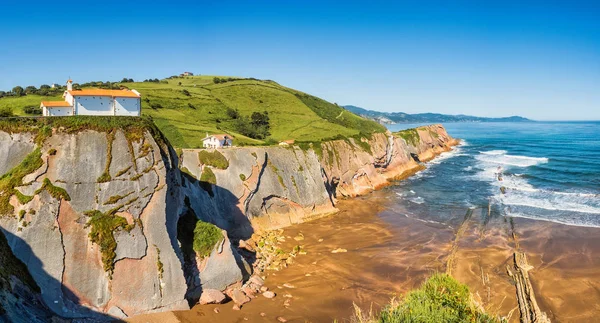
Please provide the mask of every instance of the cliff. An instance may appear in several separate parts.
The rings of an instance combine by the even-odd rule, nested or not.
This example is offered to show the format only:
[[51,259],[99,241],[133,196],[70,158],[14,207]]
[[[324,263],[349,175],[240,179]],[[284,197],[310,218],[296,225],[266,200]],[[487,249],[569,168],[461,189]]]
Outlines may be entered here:
[[[213,156],[224,156],[227,165],[217,165],[198,150],[185,150],[177,155],[153,124],[139,119],[54,118],[50,120],[0,124],[0,204],[0,225],[12,252],[28,268],[46,306],[62,317],[121,318],[142,313],[189,308],[189,302],[195,302],[204,289],[225,289],[248,278],[252,270],[234,247],[239,239],[246,239],[257,230],[277,228],[334,212],[337,199],[362,194],[381,187],[422,167],[415,159],[426,160],[450,148],[455,142],[440,125],[418,128],[418,139],[411,143],[395,135],[375,134],[370,138],[348,139],[290,147],[254,147],[225,149]],[[225,239],[216,246],[209,257],[200,261],[190,256],[189,228],[198,220],[212,223],[224,230]]]

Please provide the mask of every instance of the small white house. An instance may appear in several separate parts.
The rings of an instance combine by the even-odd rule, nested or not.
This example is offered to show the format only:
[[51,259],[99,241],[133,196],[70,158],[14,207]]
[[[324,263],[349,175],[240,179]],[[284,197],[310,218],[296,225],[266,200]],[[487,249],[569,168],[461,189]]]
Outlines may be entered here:
[[108,116],[141,116],[141,94],[135,90],[116,90],[96,89],[74,90],[72,89],[73,80],[67,80],[67,89],[63,95],[64,101],[42,101],[40,106],[44,116],[60,116],[83,115]]
[[218,148],[231,147],[233,142],[233,140],[231,136],[226,134],[222,134],[210,135],[206,134],[206,138],[202,139],[204,148]]

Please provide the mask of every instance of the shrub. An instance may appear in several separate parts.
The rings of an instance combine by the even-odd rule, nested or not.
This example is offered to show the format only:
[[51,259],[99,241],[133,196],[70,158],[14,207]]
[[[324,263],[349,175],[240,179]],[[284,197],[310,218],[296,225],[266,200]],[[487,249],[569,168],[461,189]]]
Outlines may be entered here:
[[224,170],[229,167],[229,163],[227,159],[220,152],[216,150],[211,152],[211,151],[202,150],[198,154],[199,159],[200,163],[204,165],[208,165],[216,168]]
[[227,114],[229,118],[233,119],[237,119],[239,116],[239,111],[237,109],[233,109],[228,107],[226,111]]
[[14,115],[11,108],[7,107],[2,107],[4,108],[0,108],[0,118],[9,117],[15,116]]
[[23,111],[27,114],[34,115],[41,115],[42,113],[42,108],[38,106],[28,106],[30,107],[25,107]]
[[247,180],[246,179],[246,176],[245,175],[241,173],[240,175],[239,173],[239,178],[243,181]]
[[[182,92],[184,95],[189,96],[191,95],[189,91],[185,89],[183,89]],[[181,85],[181,82],[180,83]]]
[[460,283],[450,276],[446,274],[434,274],[417,289],[407,294],[401,302],[397,303],[394,301],[380,312],[379,322],[385,323],[416,322],[482,322],[487,322],[491,323],[500,322],[498,319],[479,310],[472,300],[471,295],[467,286]]
[[193,248],[196,253],[201,257],[209,256],[216,244],[221,242],[224,239],[221,230],[213,224],[201,221],[198,221],[194,230],[194,235]]

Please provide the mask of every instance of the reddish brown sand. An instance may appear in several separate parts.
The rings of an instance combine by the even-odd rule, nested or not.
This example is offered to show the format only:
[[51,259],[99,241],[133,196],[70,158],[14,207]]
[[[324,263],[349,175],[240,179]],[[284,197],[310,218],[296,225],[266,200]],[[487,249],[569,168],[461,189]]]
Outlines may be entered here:
[[[506,266],[512,264],[512,257],[516,244],[513,238],[510,221],[501,218],[485,220],[486,210],[475,210],[472,217],[464,224],[462,236],[455,238],[464,214],[457,214],[457,225],[450,226],[409,218],[386,210],[389,204],[386,191],[339,203],[341,212],[335,215],[284,229],[284,236],[289,236],[283,244],[283,249],[290,249],[297,244],[302,244],[308,254],[297,257],[293,265],[278,272],[267,272],[266,285],[278,295],[273,300],[259,296],[237,311],[232,309],[233,304],[197,306],[187,311],[133,318],[131,322],[274,322],[280,316],[291,322],[348,322],[353,312],[353,303],[367,310],[371,306],[375,311],[387,303],[392,296],[400,295],[417,286],[434,271],[445,272],[448,258],[453,253],[452,275],[469,286],[474,295],[488,312],[506,316],[512,311],[510,322],[518,322],[519,314],[515,297],[515,289],[506,273]],[[540,307],[555,322],[600,322],[600,229],[576,227],[523,219],[514,219],[514,227],[519,245],[527,254],[532,268],[530,275]],[[298,242],[291,238],[303,233],[305,239]],[[336,248],[343,248],[348,252],[330,253]],[[283,287],[290,283],[294,288]],[[289,307],[283,305],[287,299]]]

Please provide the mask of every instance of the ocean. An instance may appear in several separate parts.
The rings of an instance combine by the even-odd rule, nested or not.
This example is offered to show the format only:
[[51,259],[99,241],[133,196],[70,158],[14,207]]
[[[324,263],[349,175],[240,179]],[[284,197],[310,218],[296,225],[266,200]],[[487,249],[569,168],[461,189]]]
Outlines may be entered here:
[[[405,216],[436,222],[447,223],[466,209],[484,208],[489,209],[492,217],[520,217],[548,221],[577,226],[600,227],[600,122],[537,122],[533,123],[448,123],[444,125],[450,135],[463,141],[453,152],[446,153],[429,163],[427,169],[392,188]],[[394,131],[420,126],[416,124],[397,124],[388,127]]]

